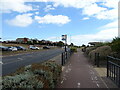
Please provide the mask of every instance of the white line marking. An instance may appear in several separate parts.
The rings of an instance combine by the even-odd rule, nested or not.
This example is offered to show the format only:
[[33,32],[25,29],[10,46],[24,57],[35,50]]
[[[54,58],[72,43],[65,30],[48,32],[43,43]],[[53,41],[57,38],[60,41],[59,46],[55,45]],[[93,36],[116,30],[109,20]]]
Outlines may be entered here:
[[61,85],[63,82],[64,81],[61,81]]
[[79,89],[81,84],[79,82],[78,84],[77,82],[77,86]]
[[1,62],[0,60],[0,64],[3,64],[2,60]]
[[92,76],[91,78],[93,80],[94,80]]
[[100,88],[99,84],[96,84],[98,88],[99,86]]
[[23,60],[22,58],[18,58],[16,59]]
[[15,61],[6,63],[4,63],[4,65],[16,62],[24,60],[21,58],[16,58],[19,60]]

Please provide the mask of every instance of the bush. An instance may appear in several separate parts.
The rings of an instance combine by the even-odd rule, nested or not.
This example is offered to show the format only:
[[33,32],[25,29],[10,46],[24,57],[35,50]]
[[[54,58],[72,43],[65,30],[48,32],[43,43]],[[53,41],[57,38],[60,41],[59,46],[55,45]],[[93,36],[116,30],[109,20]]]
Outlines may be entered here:
[[19,69],[14,73],[8,76],[4,76],[3,79],[2,86],[3,84],[3,89],[6,88],[35,88],[33,89],[40,88],[54,88],[59,78],[58,77],[60,76],[61,70],[61,66],[57,65],[55,62],[51,61],[48,61],[43,63],[37,64],[35,64],[29,65]]
[[96,47],[87,47],[85,52],[88,56],[91,51],[96,49]]
[[77,48],[76,47],[72,47],[70,48],[71,52],[77,52]]
[[120,53],[120,38],[118,37],[116,37],[116,39],[115,37],[111,43],[111,45],[110,45],[113,51],[119,53]]
[[106,59],[106,58],[108,54],[109,56],[112,51],[110,46],[103,46],[99,47],[97,49],[93,50],[89,53],[89,55],[93,61],[95,58],[95,53],[99,53],[100,55],[101,61],[102,59]]
[[3,78],[3,83],[2,81],[3,85],[3,89],[6,88],[43,88],[43,84],[44,86],[43,82],[40,81],[35,78],[36,77],[32,75],[34,74],[30,72],[24,72],[24,73],[13,76],[7,76]]

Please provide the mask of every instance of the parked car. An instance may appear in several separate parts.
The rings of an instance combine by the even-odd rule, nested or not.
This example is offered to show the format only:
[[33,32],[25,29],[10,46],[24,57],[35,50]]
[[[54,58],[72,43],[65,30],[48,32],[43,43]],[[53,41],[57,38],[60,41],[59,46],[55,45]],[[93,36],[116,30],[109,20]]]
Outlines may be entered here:
[[33,50],[39,50],[40,48],[33,45],[29,45],[31,46],[29,48]]
[[22,46],[14,46],[18,49],[16,50],[26,50],[26,48]]
[[11,51],[9,48],[4,46],[0,46],[0,51]]
[[46,46],[44,46],[43,49],[50,49],[50,47]]
[[11,46],[7,48],[11,49],[9,50],[12,51],[17,51],[17,48],[12,46]]

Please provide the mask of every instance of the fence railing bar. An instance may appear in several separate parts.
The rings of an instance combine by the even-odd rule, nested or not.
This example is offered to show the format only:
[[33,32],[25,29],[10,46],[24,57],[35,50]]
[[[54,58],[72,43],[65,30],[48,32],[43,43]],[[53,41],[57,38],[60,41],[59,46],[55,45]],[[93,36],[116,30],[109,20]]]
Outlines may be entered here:
[[107,61],[110,63],[114,65],[115,65],[120,68],[120,66],[117,64],[110,61]]
[[62,52],[61,57],[61,65],[63,66],[68,60],[72,54],[71,50],[69,50],[65,52]]
[[120,86],[120,67],[119,63],[115,62],[118,61],[120,61],[120,59],[109,56],[107,56],[107,77],[109,77],[119,88]]
[[107,56],[108,58],[113,59],[120,61],[120,59],[118,58],[113,57],[111,56]]

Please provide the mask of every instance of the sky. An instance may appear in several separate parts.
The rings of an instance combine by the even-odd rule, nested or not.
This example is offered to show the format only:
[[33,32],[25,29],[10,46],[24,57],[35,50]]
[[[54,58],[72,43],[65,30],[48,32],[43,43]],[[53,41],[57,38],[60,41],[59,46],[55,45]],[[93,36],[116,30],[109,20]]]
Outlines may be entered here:
[[100,42],[111,41],[113,38],[118,36],[118,4],[119,0],[1,0],[0,3],[0,27],[2,40],[14,40],[17,38],[21,38],[25,37],[30,38],[36,38],[40,40],[44,39],[45,40],[55,41],[59,41],[61,40],[61,36],[66,34],[67,36],[67,40],[68,44],[73,43],[76,45],[80,45],[89,43],[90,42],[96,42],[96,41]]

